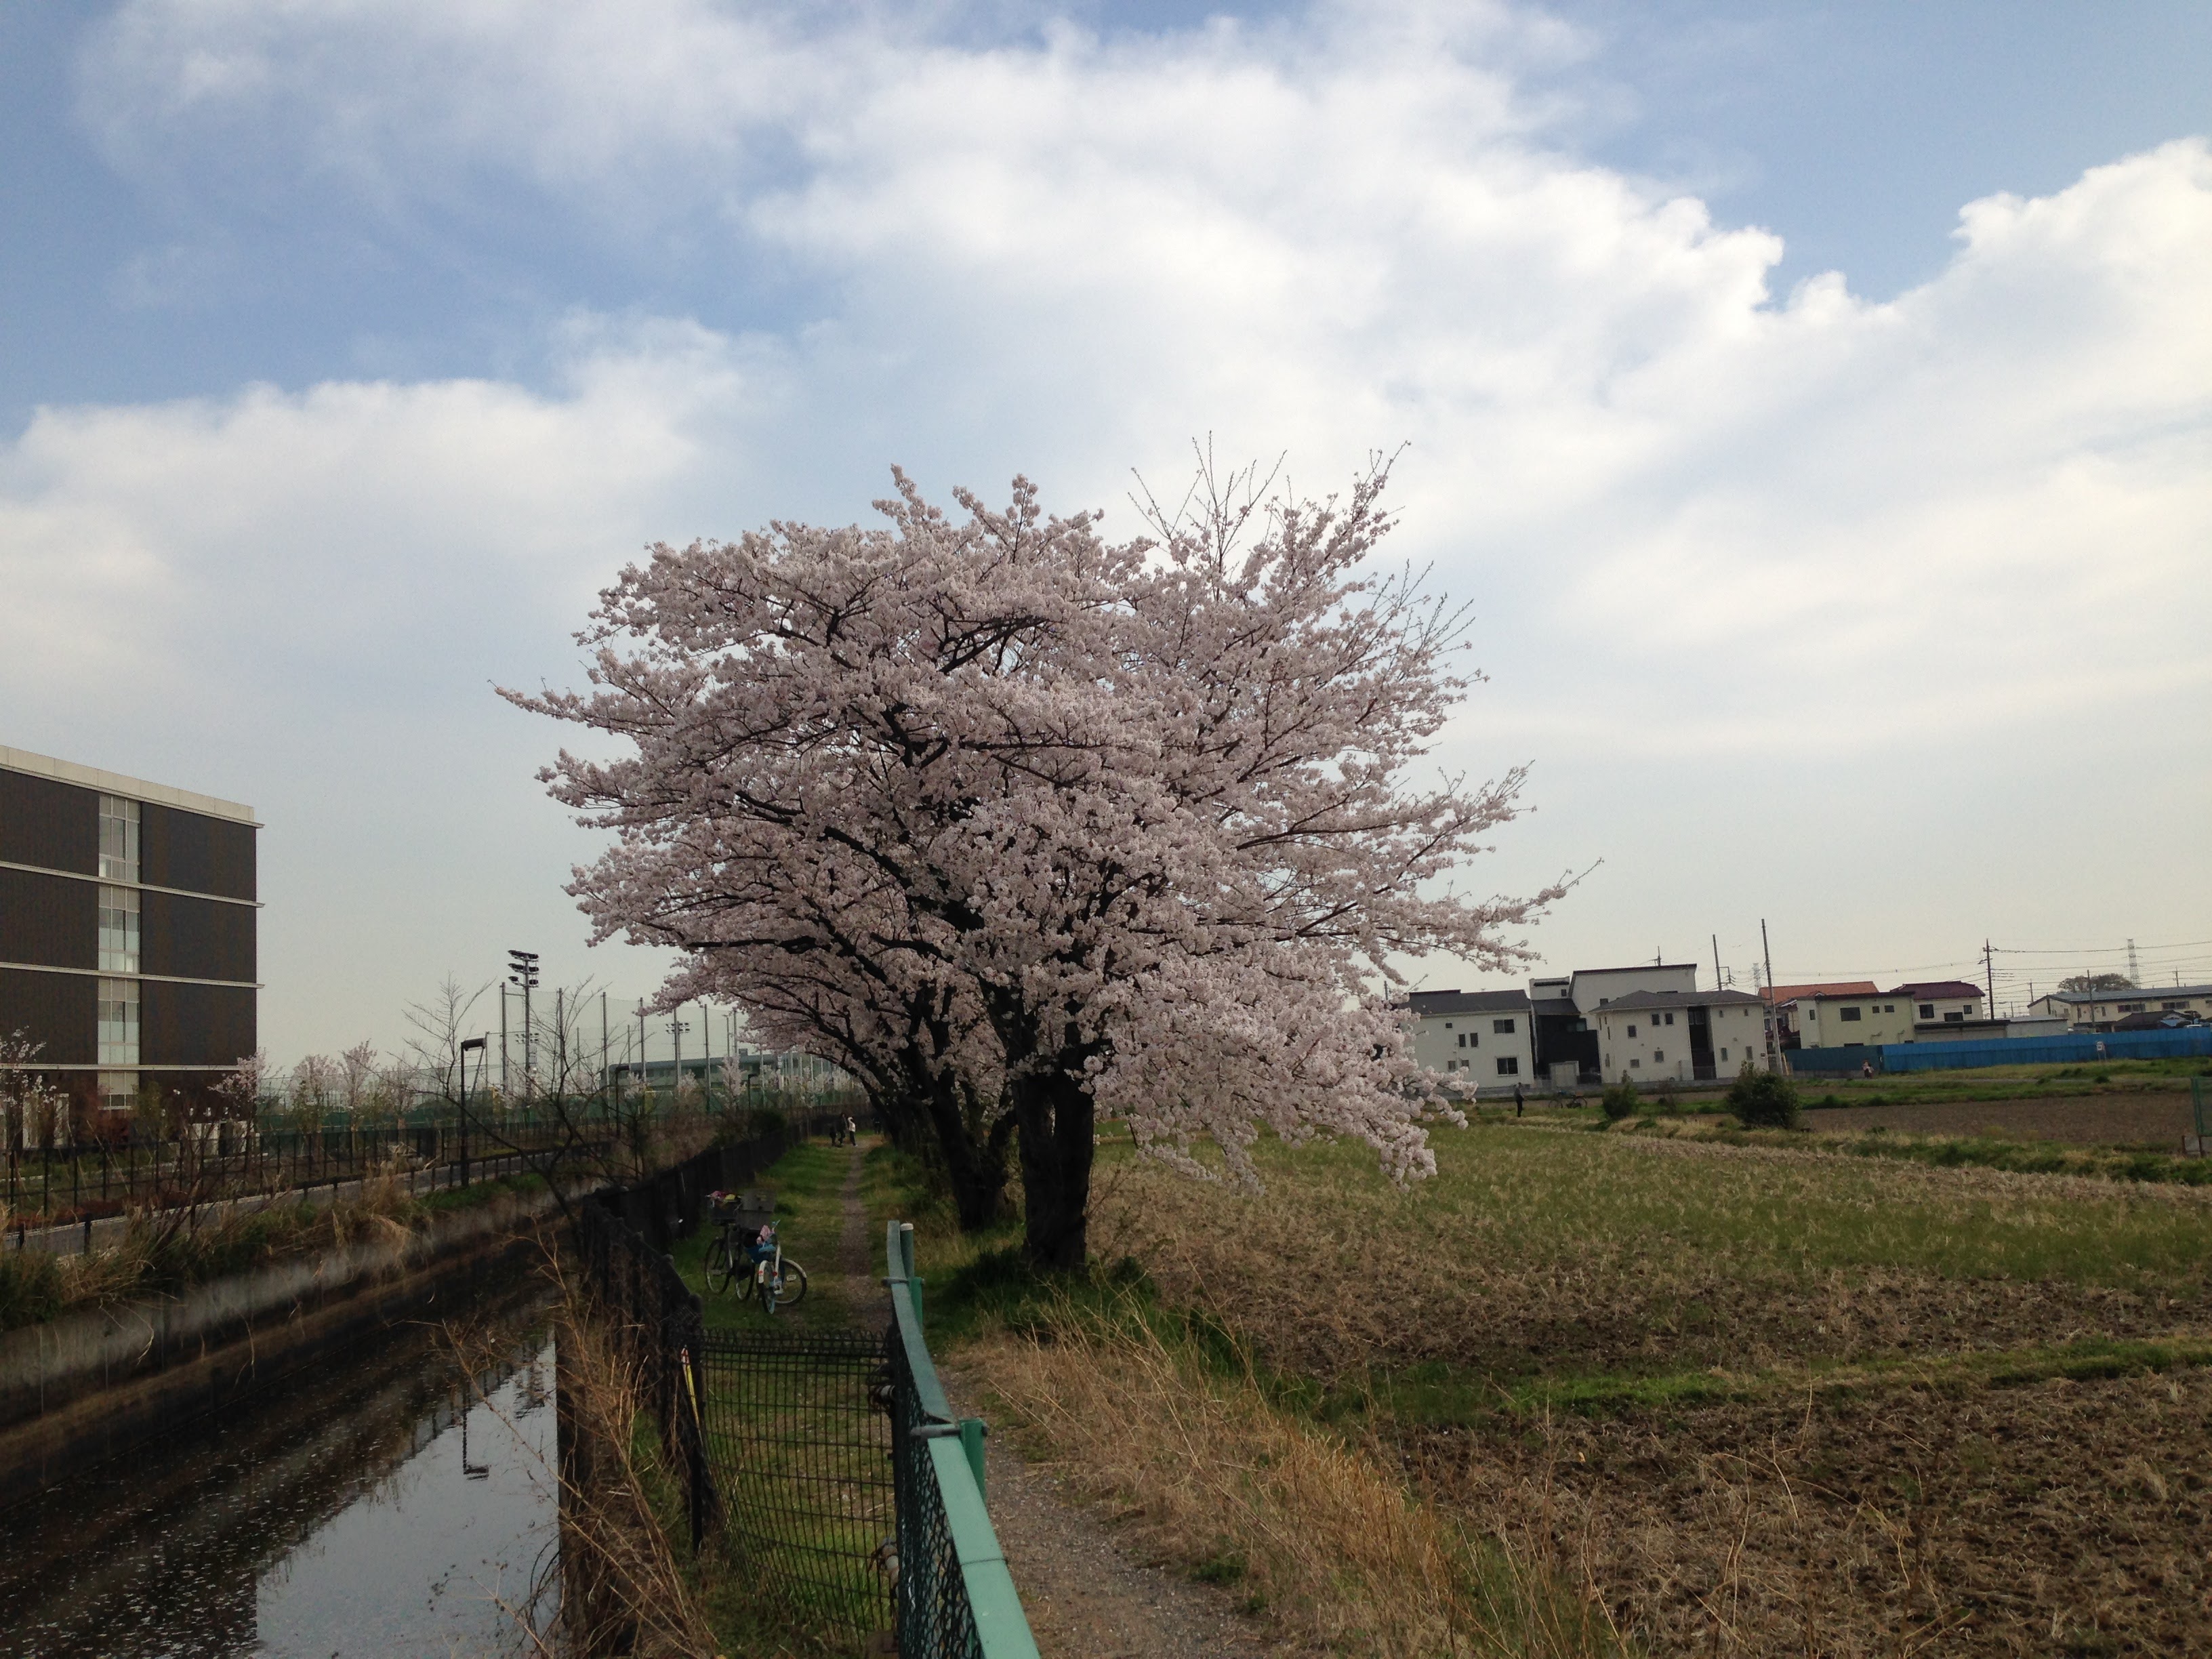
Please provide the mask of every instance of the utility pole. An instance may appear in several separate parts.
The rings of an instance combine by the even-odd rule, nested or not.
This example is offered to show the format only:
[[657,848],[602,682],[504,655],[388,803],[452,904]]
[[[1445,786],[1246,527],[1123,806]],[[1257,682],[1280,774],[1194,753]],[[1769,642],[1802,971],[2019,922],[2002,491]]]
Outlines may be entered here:
[[507,986],[503,981],[500,986],[501,1005],[501,1094],[504,1098],[511,1098],[511,1087],[509,1077],[507,1021]]
[[1988,996],[1986,1018],[1996,1018],[1996,1007],[1994,994],[1993,946],[1985,936],[1984,951],[1985,974],[1985,982]]
[[1723,987],[1723,977],[1717,945],[1717,933],[1711,936],[1716,970],[1715,991],[1719,991]]
[[1769,1054],[1769,1070],[1777,1072],[1783,1070],[1774,1002],[1774,982],[1771,964],[1771,947],[1765,918],[1761,919],[1762,952],[1765,963],[1765,988],[1766,1042]]
[[2138,962],[2135,940],[2131,938],[2127,940],[2128,970],[2130,979],[2138,988],[2142,982]]

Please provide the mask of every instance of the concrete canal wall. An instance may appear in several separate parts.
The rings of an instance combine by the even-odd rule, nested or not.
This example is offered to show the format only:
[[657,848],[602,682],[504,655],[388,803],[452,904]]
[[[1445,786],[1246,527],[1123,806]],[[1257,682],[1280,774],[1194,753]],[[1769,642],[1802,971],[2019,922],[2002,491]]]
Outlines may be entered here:
[[483,1204],[440,1215],[422,1231],[366,1238],[337,1249],[277,1261],[187,1289],[173,1297],[76,1312],[0,1335],[0,1502],[86,1464],[121,1453],[189,1419],[234,1407],[253,1388],[295,1371],[387,1325],[436,1319],[464,1310],[483,1279],[519,1270],[537,1253],[539,1224],[555,1206],[551,1193],[500,1194]]

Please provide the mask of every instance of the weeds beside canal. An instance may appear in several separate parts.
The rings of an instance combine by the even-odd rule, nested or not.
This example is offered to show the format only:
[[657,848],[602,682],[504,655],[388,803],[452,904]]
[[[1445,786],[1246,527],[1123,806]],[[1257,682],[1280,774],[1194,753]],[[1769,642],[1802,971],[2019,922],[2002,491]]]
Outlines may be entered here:
[[400,1243],[435,1218],[544,1188],[543,1179],[532,1175],[506,1176],[455,1189],[410,1195],[396,1173],[371,1176],[336,1203],[289,1198],[261,1206],[226,1207],[204,1215],[159,1211],[134,1213],[117,1243],[81,1254],[57,1256],[40,1249],[0,1248],[0,1332],[48,1321],[76,1310],[108,1306],[149,1296],[172,1295],[191,1286],[283,1260],[378,1239]]

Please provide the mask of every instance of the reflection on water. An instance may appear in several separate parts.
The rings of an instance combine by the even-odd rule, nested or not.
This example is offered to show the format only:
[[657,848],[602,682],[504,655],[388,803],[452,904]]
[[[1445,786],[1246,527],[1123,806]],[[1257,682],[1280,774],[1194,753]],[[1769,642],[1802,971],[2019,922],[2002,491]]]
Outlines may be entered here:
[[248,1396],[152,1451],[139,1451],[0,1512],[0,1654],[149,1659],[161,1656],[506,1656],[540,1652],[529,1631],[549,1631],[557,1605],[554,1346],[541,1314],[526,1304],[458,1339],[442,1330],[413,1329],[337,1357],[306,1376]]

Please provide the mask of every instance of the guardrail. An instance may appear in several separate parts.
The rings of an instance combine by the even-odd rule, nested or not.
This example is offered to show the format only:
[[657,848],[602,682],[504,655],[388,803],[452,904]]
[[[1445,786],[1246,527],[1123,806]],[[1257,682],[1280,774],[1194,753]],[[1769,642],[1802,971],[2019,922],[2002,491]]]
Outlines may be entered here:
[[927,1346],[923,1321],[924,1281],[915,1272],[913,1225],[893,1221],[886,1228],[886,1263],[893,1316],[887,1358],[891,1376],[893,1456],[898,1567],[894,1601],[897,1651],[905,1659],[1036,1659],[1037,1650],[984,1504],[983,1423],[955,1418]]

